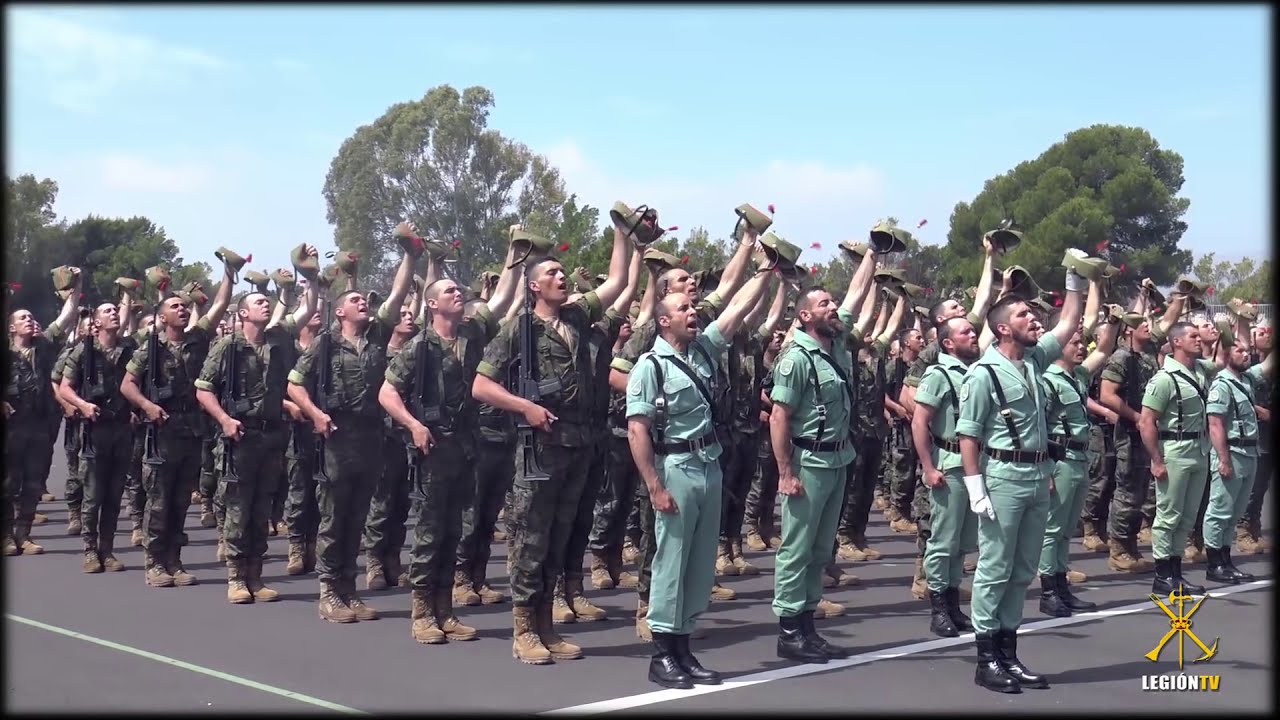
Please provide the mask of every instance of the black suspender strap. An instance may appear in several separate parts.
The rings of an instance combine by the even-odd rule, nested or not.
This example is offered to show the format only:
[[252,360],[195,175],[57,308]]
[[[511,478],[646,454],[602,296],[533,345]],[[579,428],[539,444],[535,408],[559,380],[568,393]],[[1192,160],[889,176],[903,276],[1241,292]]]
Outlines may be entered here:
[[1183,406],[1180,387],[1177,378],[1180,376],[1191,385],[1204,404],[1207,400],[1207,396],[1204,390],[1191,378],[1180,371],[1172,370],[1174,371],[1166,371],[1174,382],[1176,405],[1178,432],[1181,433],[1185,432]]
[[653,366],[655,374],[655,379],[658,391],[654,401],[655,409],[655,420],[653,424],[653,442],[655,449],[665,444],[665,428],[668,418],[666,406],[664,375],[656,355],[650,354],[648,358]]
[[994,367],[990,365],[981,365],[990,376],[997,400],[1001,408],[999,412],[1003,418],[1015,450],[1022,451],[1022,444],[1012,417],[1012,412]]
[[818,412],[819,424],[814,441],[820,443],[824,435],[827,416],[826,408],[819,393],[820,385],[814,360],[815,355],[821,357],[835,372],[839,378],[850,404],[850,413],[855,409],[853,397],[848,378],[839,365],[822,353],[814,353],[804,348],[800,348],[808,360],[810,365],[813,381],[815,401],[815,408]]
[[1059,393],[1052,382],[1047,383],[1053,396],[1054,404],[1062,409],[1059,418],[1062,426],[1062,430],[1064,439],[1070,439],[1071,435],[1069,429],[1066,419],[1065,406],[1061,401]]
[[957,392],[946,366],[942,366],[941,375],[947,384],[950,397],[953,417],[953,424],[958,423],[959,417],[959,408]]

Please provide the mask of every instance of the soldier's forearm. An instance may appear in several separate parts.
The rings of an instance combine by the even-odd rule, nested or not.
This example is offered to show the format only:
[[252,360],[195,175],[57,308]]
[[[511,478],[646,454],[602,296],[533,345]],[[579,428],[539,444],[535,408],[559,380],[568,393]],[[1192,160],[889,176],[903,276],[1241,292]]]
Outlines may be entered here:
[[965,475],[971,476],[981,474],[981,469],[979,458],[980,440],[966,436],[958,436],[962,465]]
[[648,428],[638,423],[628,423],[628,443],[639,475],[651,496],[657,489],[664,489],[656,469],[654,452]]

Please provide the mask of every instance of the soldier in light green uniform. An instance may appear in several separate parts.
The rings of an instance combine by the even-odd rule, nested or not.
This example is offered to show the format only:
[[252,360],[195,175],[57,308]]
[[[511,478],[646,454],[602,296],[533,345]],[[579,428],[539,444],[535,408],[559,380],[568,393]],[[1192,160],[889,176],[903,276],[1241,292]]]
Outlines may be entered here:
[[1206,409],[1212,447],[1210,457],[1211,480],[1210,501],[1203,520],[1203,533],[1208,561],[1207,578],[1212,581],[1229,584],[1252,581],[1254,577],[1237,569],[1231,557],[1232,530],[1244,514],[1256,476],[1259,439],[1258,415],[1254,407],[1258,386],[1270,379],[1273,369],[1271,354],[1263,363],[1251,366],[1250,334],[1244,322],[1238,320],[1234,338],[1223,332],[1223,345],[1235,340],[1228,351],[1224,370],[1218,373],[1212,384]]
[[778,657],[822,665],[832,658],[847,657],[850,651],[830,644],[814,630],[814,612],[822,599],[822,578],[835,553],[835,535],[844,495],[848,465],[854,461],[857,451],[850,432],[854,409],[851,383],[852,357],[843,339],[854,322],[853,309],[859,307],[874,284],[875,254],[867,252],[852,277],[843,303],[837,306],[827,291],[819,287],[802,290],[795,304],[799,329],[779,356],[773,370],[774,384],[771,394],[770,436],[779,475],[778,492],[782,497],[782,542],[776,555],[774,612],[779,618]]
[[1039,572],[1041,583],[1040,611],[1052,617],[1068,617],[1074,612],[1086,612],[1096,609],[1096,604],[1078,599],[1071,591],[1067,577],[1070,539],[1079,519],[1089,487],[1089,439],[1090,423],[1087,407],[1090,380],[1104,365],[1115,346],[1121,309],[1113,305],[1115,312],[1108,312],[1107,321],[1098,333],[1096,348],[1086,356],[1087,330],[1074,334],[1064,347],[1062,355],[1042,376],[1049,398],[1046,414],[1051,449],[1056,453],[1049,507],[1049,514],[1040,555]]
[[1162,368],[1146,386],[1139,428],[1144,445],[1151,458],[1151,473],[1156,482],[1157,511],[1152,527],[1152,554],[1156,565],[1152,592],[1164,597],[1179,587],[1185,592],[1202,595],[1204,588],[1189,582],[1182,574],[1182,557],[1209,474],[1209,443],[1205,412],[1209,383],[1223,365],[1224,352],[1220,350],[1216,361],[1201,360],[1201,342],[1198,329],[1194,324],[1178,322],[1169,330],[1168,337],[1172,352],[1165,357]]
[[688,649],[695,622],[709,604],[722,512],[722,470],[718,459],[723,449],[716,434],[710,387],[716,376],[718,359],[728,348],[743,319],[761,297],[770,277],[762,272],[749,281],[704,333],[699,333],[698,310],[687,294],[667,294],[654,310],[660,334],[652,350],[643,354],[630,370],[627,389],[628,438],[638,472],[647,487],[655,515],[655,547],[647,619],[655,649],[650,662],[649,680],[663,686],[688,689],[694,684],[720,684],[720,675],[701,666]]
[[1026,302],[1010,294],[996,301],[987,317],[987,327],[996,340],[970,368],[960,389],[960,416],[956,426],[970,508],[979,515],[979,556],[974,576],[971,609],[977,652],[975,683],[991,691],[1018,693],[1022,687],[1048,688],[1048,679],[1029,670],[1017,657],[1017,632],[1022,622],[1025,593],[1035,574],[1048,514],[1052,466],[1048,453],[1048,432],[1043,414],[1047,401],[1040,377],[1049,363],[1060,357],[1062,347],[1079,326],[1086,280],[1071,269],[1066,274],[1067,297],[1057,326],[1036,340],[1042,329]]
[[930,488],[931,530],[924,554],[924,571],[931,608],[930,631],[942,637],[954,637],[973,627],[961,610],[959,587],[963,578],[963,557],[977,544],[977,517],[969,511],[969,502],[955,429],[959,418],[959,390],[969,365],[979,358],[978,335],[972,323],[964,317],[952,317],[942,321],[937,330],[940,351],[936,362],[925,369],[914,392],[915,409],[912,418],[912,434],[922,467],[923,480]]

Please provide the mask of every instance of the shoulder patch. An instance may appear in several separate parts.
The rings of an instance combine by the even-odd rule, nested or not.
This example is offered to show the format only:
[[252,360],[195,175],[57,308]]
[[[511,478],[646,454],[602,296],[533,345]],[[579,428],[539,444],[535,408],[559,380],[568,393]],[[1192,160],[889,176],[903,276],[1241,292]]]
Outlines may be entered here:
[[1213,403],[1218,403],[1222,402],[1222,398],[1221,389],[1215,386],[1210,392],[1209,401]]
[[777,365],[777,374],[781,376],[788,376],[794,371],[794,361],[790,358],[785,358]]
[[959,392],[960,400],[963,401],[967,400],[970,390],[970,383],[963,383],[961,387]]

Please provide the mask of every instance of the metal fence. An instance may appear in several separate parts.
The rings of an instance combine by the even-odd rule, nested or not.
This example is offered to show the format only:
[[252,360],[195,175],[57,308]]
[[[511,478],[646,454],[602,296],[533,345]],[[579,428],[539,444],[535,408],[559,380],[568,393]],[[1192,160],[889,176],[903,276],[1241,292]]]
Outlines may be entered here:
[[[1272,325],[1275,317],[1273,304],[1268,303],[1257,305],[1259,322],[1265,321],[1267,325]],[[1226,304],[1207,304],[1206,311],[1214,320],[1223,319],[1230,319]]]

